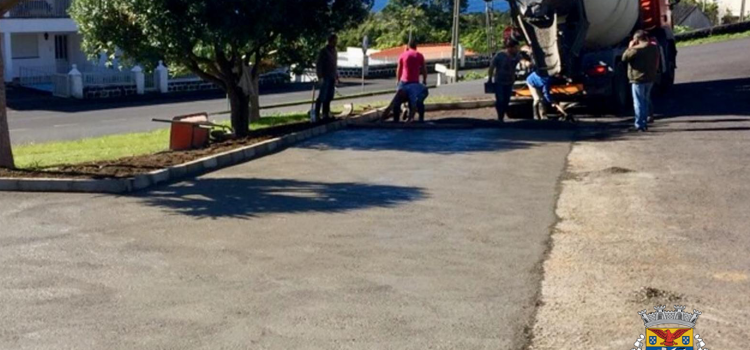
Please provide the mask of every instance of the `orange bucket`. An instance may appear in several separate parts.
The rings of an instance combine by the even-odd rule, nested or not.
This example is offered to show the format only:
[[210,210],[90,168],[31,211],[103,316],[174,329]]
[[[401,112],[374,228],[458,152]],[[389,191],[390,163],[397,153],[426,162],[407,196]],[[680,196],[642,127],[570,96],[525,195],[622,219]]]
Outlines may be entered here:
[[170,150],[177,151],[203,148],[207,146],[209,141],[210,128],[203,127],[202,125],[208,122],[208,115],[204,113],[190,115],[173,117],[170,132]]

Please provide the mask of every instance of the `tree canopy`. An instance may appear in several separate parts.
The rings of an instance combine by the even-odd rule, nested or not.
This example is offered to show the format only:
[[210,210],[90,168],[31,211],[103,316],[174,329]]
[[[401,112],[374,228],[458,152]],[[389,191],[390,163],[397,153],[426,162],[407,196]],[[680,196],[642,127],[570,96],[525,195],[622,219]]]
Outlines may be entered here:
[[[84,38],[84,49],[93,56],[103,51],[112,53],[119,48],[123,53],[124,59],[148,65],[162,59],[169,65],[187,68],[202,78],[215,84],[227,92],[232,106],[232,124],[239,136],[248,133],[249,120],[259,118],[258,93],[258,78],[264,61],[270,60],[277,64],[308,63],[313,60],[314,48],[322,45],[327,35],[363,20],[372,6],[372,0],[105,0],[75,0],[71,12]],[[247,74],[252,84],[242,83]]]
[[[342,48],[349,46],[356,47],[360,46],[364,35],[368,36],[374,48],[383,49],[403,45],[408,39],[410,35],[420,43],[442,43],[451,41],[453,0],[391,0],[380,13],[372,13],[358,26],[344,32],[341,37],[340,44]],[[484,13],[475,14],[462,14],[461,19],[461,41],[466,48],[479,52],[489,52]],[[505,25],[509,24],[509,19],[505,13],[494,12],[495,20],[495,35],[500,38]],[[461,9],[464,13],[468,6],[468,0],[461,0]]]

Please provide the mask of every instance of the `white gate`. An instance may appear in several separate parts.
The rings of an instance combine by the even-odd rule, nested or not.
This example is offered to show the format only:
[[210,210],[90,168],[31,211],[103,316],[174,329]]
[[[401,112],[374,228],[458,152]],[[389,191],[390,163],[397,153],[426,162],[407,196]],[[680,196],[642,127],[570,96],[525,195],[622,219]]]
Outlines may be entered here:
[[52,76],[53,90],[53,95],[59,97],[67,98],[71,97],[70,86],[70,76],[67,74],[56,74]]

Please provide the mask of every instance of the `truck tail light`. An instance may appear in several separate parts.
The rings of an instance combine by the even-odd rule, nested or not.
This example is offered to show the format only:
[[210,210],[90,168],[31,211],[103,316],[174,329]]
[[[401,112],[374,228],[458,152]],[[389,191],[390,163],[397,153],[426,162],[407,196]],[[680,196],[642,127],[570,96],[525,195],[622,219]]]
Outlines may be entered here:
[[590,76],[602,76],[607,74],[609,70],[607,66],[603,65],[597,65],[588,70],[587,73]]

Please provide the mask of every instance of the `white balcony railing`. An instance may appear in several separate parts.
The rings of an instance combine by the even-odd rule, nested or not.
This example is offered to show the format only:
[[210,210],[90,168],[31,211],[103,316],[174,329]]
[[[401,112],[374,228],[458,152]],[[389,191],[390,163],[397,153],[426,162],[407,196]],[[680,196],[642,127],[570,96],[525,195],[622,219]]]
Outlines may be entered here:
[[21,2],[9,11],[8,18],[65,18],[69,17],[68,10],[73,0],[27,0]]

